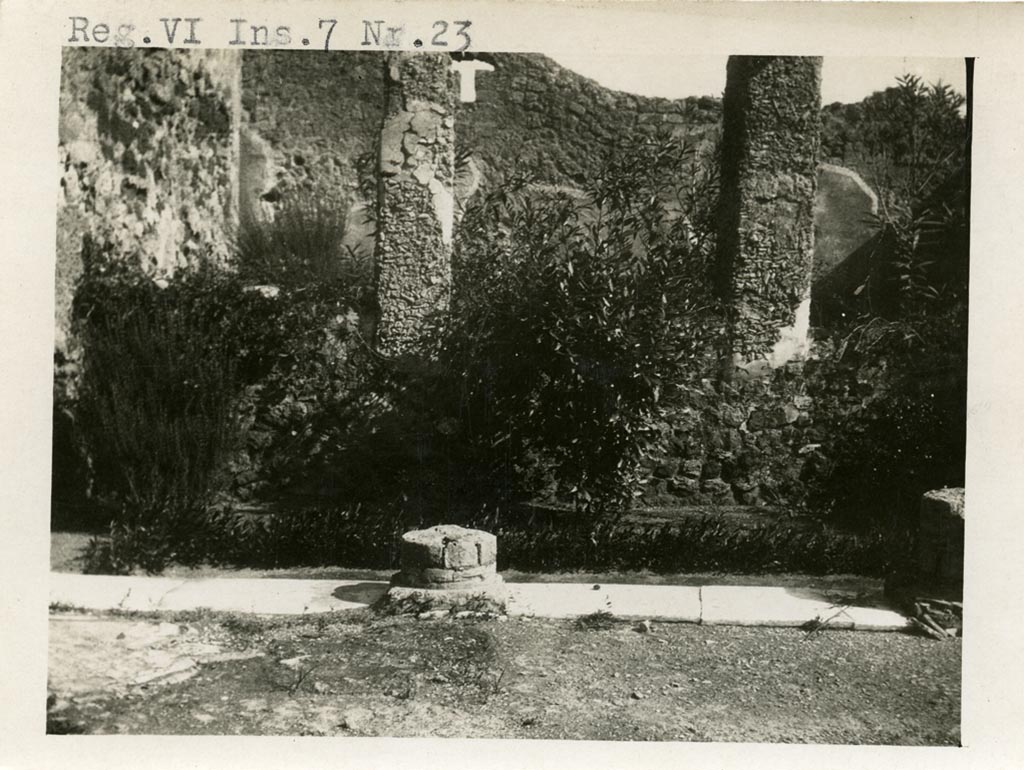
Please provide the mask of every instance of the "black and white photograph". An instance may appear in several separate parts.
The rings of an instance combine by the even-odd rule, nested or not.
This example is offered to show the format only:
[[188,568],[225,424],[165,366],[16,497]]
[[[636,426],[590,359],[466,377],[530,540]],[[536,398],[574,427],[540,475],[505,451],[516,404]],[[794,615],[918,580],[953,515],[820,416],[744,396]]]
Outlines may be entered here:
[[[1004,641],[964,654],[974,628],[970,534],[994,483],[985,429],[992,361],[979,366],[977,314],[1002,311],[975,225],[991,160],[975,126],[992,132],[986,57],[970,46],[842,47],[719,45],[714,53],[576,44],[553,35],[500,48],[469,8],[427,22],[390,23],[401,3],[376,16],[235,14],[121,20],[67,7],[50,73],[49,159],[29,169],[52,199],[32,214],[51,236],[35,257],[51,302],[31,309],[46,392],[34,392],[48,509],[18,512],[41,536],[35,651],[41,662],[20,710],[36,710],[43,743],[103,740],[111,753],[126,739],[261,736],[343,748],[364,739],[437,739],[435,761],[467,739],[505,740],[512,753],[561,746],[796,744],[830,747],[930,747],[941,768],[972,747],[964,709],[989,697],[969,685],[964,660],[1014,654]],[[1020,622],[1009,590],[997,602],[1004,624]],[[1018,348],[1012,325],[983,333]]]
[[[66,47],[62,58],[54,412],[49,730],[91,733],[343,735],[957,745],[959,737],[970,157],[970,61],[744,56],[676,62],[684,73],[665,85],[640,79],[658,61],[580,60],[581,73],[545,54],[492,53],[118,50]],[[602,85],[604,78],[668,92],[658,97]]]

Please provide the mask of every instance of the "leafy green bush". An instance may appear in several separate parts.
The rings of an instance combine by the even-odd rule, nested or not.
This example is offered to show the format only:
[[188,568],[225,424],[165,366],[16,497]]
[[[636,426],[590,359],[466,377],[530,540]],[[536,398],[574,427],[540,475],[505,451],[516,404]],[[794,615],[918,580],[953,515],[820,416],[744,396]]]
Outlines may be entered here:
[[670,139],[619,148],[581,194],[537,187],[522,177],[511,179],[465,213],[457,246],[452,319],[442,360],[461,388],[459,424],[505,453],[508,467],[549,466],[559,489],[581,514],[623,510],[637,493],[641,461],[657,437],[656,425],[665,408],[666,395],[705,350],[715,323],[706,282],[710,243],[707,237],[707,189],[679,172],[689,164],[697,168],[692,151]]
[[958,303],[948,308],[891,320],[876,318],[862,321],[845,335],[833,357],[818,362],[808,374],[809,388],[818,402],[819,423],[827,437],[819,455],[822,460],[809,466],[806,480],[812,491],[811,506],[844,524],[863,526],[883,521],[905,527],[915,521],[922,494],[931,489],[964,484],[966,442],[967,338],[967,303]]
[[857,169],[874,188],[894,192],[897,198],[919,200],[926,197],[965,161],[967,150],[965,120],[962,111],[966,99],[946,84],[925,84],[918,76],[907,74],[897,79],[896,85],[871,95],[859,103],[846,105],[836,103],[823,109],[822,151],[825,158]]

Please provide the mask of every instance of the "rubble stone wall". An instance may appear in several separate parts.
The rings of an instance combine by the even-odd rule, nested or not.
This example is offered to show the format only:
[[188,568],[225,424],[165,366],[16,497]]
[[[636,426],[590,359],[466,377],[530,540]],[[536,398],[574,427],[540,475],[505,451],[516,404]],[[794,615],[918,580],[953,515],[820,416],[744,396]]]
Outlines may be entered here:
[[722,149],[719,287],[730,308],[731,360],[741,367],[775,368],[806,354],[814,239],[814,217],[821,130],[820,103],[821,59],[813,57],[762,57],[734,56],[729,59],[724,104]]
[[59,166],[56,329],[59,347],[69,331],[71,301],[76,283],[83,270],[82,247],[85,237],[127,259],[138,260],[141,267],[155,276],[170,275],[181,265],[228,258],[229,231],[236,217],[238,191],[235,183],[238,151],[237,122],[240,64],[237,54],[229,51],[151,51],[68,47],[63,55],[59,127]]
[[386,353],[400,353],[414,343],[430,316],[447,311],[451,289],[451,261],[454,218],[455,139],[454,84],[448,55],[395,53],[388,55],[384,121],[380,137],[376,250],[377,296],[379,311],[376,333],[378,349]]
[[[376,144],[383,118],[384,53],[374,52],[259,51],[243,53],[242,215],[271,216],[276,203],[296,190],[309,189],[349,207],[353,246],[371,249],[373,238],[372,217],[376,194]],[[496,53],[485,57],[495,70],[476,73],[476,102],[455,104],[457,155],[463,158],[461,172],[473,181],[457,185],[456,195],[463,197],[518,164],[538,174],[539,181],[554,184],[578,184],[599,167],[605,151],[616,143],[652,133],[660,127],[706,145],[717,136],[721,110],[720,100],[710,97],[673,100],[644,97],[612,91],[537,54]]]
[[353,52],[260,51],[243,53],[243,115],[241,134],[240,180],[243,218],[271,218],[276,203],[302,189],[347,209],[352,245],[372,249],[372,214],[376,193],[377,145],[383,114],[383,53]]

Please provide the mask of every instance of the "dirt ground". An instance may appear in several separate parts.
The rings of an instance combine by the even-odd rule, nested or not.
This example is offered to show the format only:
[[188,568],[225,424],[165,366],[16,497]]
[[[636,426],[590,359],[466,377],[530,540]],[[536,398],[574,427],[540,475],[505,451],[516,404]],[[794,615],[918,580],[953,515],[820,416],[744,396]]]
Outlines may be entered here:
[[956,745],[959,741],[961,640],[938,642],[905,634],[656,624],[651,632],[596,616],[590,623],[533,619],[483,620],[420,620],[361,612],[283,619],[203,613],[158,616],[55,614],[50,617],[50,733],[216,734],[398,736]]

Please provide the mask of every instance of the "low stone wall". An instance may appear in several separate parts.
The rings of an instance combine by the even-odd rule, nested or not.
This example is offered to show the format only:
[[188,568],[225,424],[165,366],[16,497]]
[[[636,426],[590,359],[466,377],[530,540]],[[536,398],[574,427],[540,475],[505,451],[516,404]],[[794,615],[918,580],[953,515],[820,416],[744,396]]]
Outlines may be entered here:
[[736,505],[755,506],[791,502],[798,498],[805,465],[816,462],[816,451],[825,438],[823,430],[815,425],[816,410],[815,399],[807,393],[806,381],[800,366],[778,369],[770,377],[724,385],[711,380],[683,392],[681,405],[666,420],[660,451],[647,462],[649,475],[642,502],[650,506]]

